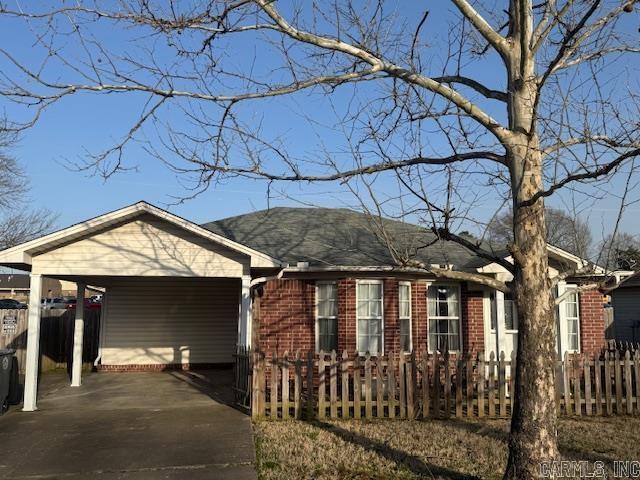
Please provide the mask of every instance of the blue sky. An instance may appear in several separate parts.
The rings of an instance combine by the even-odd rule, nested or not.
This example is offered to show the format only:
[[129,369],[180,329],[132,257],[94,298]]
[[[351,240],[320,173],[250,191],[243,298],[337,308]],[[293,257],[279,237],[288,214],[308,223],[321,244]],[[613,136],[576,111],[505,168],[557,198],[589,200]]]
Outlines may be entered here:
[[[337,185],[290,185],[284,188],[292,198],[267,198],[265,182],[237,179],[228,181],[182,204],[174,205],[172,197],[185,194],[182,179],[145,153],[141,146],[133,146],[126,151],[126,161],[138,170],[117,175],[106,181],[87,172],[76,172],[69,169],[69,161],[81,160],[86,149],[95,153],[108,146],[130,128],[131,122],[140,112],[142,99],[123,95],[96,96],[85,94],[71,97],[49,109],[39,123],[23,135],[13,153],[25,166],[32,183],[31,201],[34,206],[45,206],[58,213],[60,227],[142,200],[148,201],[196,222],[202,222],[277,205],[296,205],[300,201],[326,206],[343,206],[355,203],[353,197]],[[327,145],[340,144],[340,139],[332,136],[329,129],[308,124],[304,115],[313,113],[315,120],[329,124],[335,120],[323,96],[303,94],[289,99],[252,104],[245,108],[264,120],[268,134],[285,135],[289,150],[308,158],[319,154],[318,137]],[[0,23],[0,43],[16,56],[35,60],[43,54],[33,43],[32,33],[24,22],[4,19]],[[587,210],[582,213],[590,219],[596,238],[611,228],[618,207],[615,199],[610,198],[594,203],[585,203]],[[433,36],[435,44],[447,34],[446,20],[452,18],[451,8],[439,2],[428,2],[431,12],[426,25]],[[493,61],[489,60],[485,68],[477,70],[477,77],[499,89],[501,81]],[[639,206],[629,208],[620,229],[640,235],[640,222],[634,221],[640,211]],[[119,48],[136,48],[127,46],[128,34],[109,31],[109,41]],[[398,10],[411,20],[419,18],[415,3],[403,2]],[[494,208],[493,200],[489,197],[485,204],[479,203],[475,209],[479,217],[490,215]],[[246,42],[237,46],[240,57],[244,51],[249,56],[259,47]],[[571,197],[556,196],[548,202],[561,208]],[[612,192],[621,188],[621,178],[610,183]],[[383,179],[376,187],[383,190],[391,185]],[[10,114],[14,111],[12,106],[1,102],[2,108]],[[176,116],[174,121],[181,122],[183,118]],[[492,5],[501,2],[484,2]]]

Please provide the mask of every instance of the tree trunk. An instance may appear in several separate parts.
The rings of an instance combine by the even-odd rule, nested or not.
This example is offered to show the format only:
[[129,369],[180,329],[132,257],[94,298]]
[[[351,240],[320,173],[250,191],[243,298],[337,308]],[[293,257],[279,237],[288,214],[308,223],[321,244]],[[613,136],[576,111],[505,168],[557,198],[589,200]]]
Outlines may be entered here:
[[558,459],[556,431],[555,378],[556,338],[555,306],[552,295],[548,267],[544,204],[542,197],[532,204],[526,203],[538,192],[543,189],[542,162],[534,110],[538,91],[534,57],[530,49],[533,19],[531,0],[512,0],[510,5],[512,50],[508,60],[509,80],[508,109],[511,137],[506,147],[509,164],[514,216],[513,222],[514,238],[512,249],[515,267],[515,273],[512,287],[518,311],[518,339],[515,387],[515,403],[512,415],[508,462],[504,478],[521,480],[539,478],[541,462]]
[[[543,201],[540,200],[531,206],[524,207],[516,205],[517,199],[514,203],[514,238],[513,251],[516,270],[512,287],[518,311],[518,339],[515,390],[515,405],[512,415],[508,463],[504,478],[517,480],[539,478],[541,462],[558,459],[556,432],[555,376],[556,342],[555,307],[552,295],[548,269]],[[524,165],[522,180],[517,186],[517,198],[525,200],[541,187],[542,176],[537,173],[541,154],[529,147],[515,148],[514,161]]]

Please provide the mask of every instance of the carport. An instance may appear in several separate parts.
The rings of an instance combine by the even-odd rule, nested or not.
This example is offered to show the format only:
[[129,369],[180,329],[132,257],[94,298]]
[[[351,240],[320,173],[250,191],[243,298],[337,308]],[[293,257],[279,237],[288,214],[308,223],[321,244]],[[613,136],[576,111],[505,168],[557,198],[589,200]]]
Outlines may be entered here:
[[[108,370],[159,370],[231,363],[236,345],[251,346],[250,295],[251,273],[253,269],[272,269],[281,266],[279,261],[144,202],[139,203],[89,220],[0,252],[0,265],[30,271],[29,313],[25,370],[24,411],[36,410],[42,287],[43,276],[77,283],[78,304],[82,305],[86,284],[105,288],[101,322],[99,359],[100,368]],[[75,315],[73,361],[71,386],[81,386],[83,309],[77,307]]]

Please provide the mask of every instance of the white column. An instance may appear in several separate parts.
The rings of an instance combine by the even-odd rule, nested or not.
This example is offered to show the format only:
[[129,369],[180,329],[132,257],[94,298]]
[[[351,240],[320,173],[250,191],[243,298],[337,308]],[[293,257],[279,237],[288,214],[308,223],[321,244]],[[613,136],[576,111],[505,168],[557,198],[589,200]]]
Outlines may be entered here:
[[508,360],[510,353],[506,351],[505,320],[505,310],[504,293],[496,289],[496,359],[500,359],[500,353],[504,350]]
[[82,362],[84,323],[84,307],[85,285],[81,283],[77,283],[77,290],[74,329],[73,360],[72,361],[72,378],[71,387],[79,387],[81,384]]
[[38,381],[39,351],[41,310],[42,276],[38,274],[30,274],[30,288],[28,306],[28,317],[27,348],[25,364],[25,385],[23,407],[23,411],[34,411],[37,409],[36,404]]
[[250,287],[251,279],[250,275],[243,275],[242,279],[240,301],[240,309],[238,327],[238,345],[249,347],[251,346],[251,304]]

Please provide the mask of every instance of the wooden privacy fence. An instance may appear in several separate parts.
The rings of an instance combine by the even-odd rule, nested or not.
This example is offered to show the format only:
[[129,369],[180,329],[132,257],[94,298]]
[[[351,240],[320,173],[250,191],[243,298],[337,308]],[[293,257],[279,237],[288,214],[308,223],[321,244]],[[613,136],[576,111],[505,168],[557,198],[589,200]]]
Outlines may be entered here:
[[[65,367],[72,356],[75,310],[43,310],[41,318],[40,347],[40,370],[44,371]],[[0,348],[10,348],[16,350],[16,357],[20,373],[24,373],[24,364],[26,356],[28,313],[28,309],[14,310],[6,310],[0,309],[0,324],[16,322],[15,328],[5,328],[4,334],[0,329]],[[84,309],[84,322],[83,362],[92,363],[97,356],[99,343],[100,317],[100,310]]]
[[[492,353],[487,360],[482,353],[475,357],[450,354],[404,353],[378,357],[349,355],[346,351],[340,354],[332,353],[267,355],[258,351],[252,354],[251,409],[253,418],[285,419],[290,418],[398,418],[403,419],[463,417],[507,417],[512,415],[516,357],[506,358],[503,351],[498,358]],[[607,352],[600,356],[567,355],[556,363],[556,400],[559,414],[580,415],[640,414],[640,351],[633,356],[627,351],[624,355]]]

